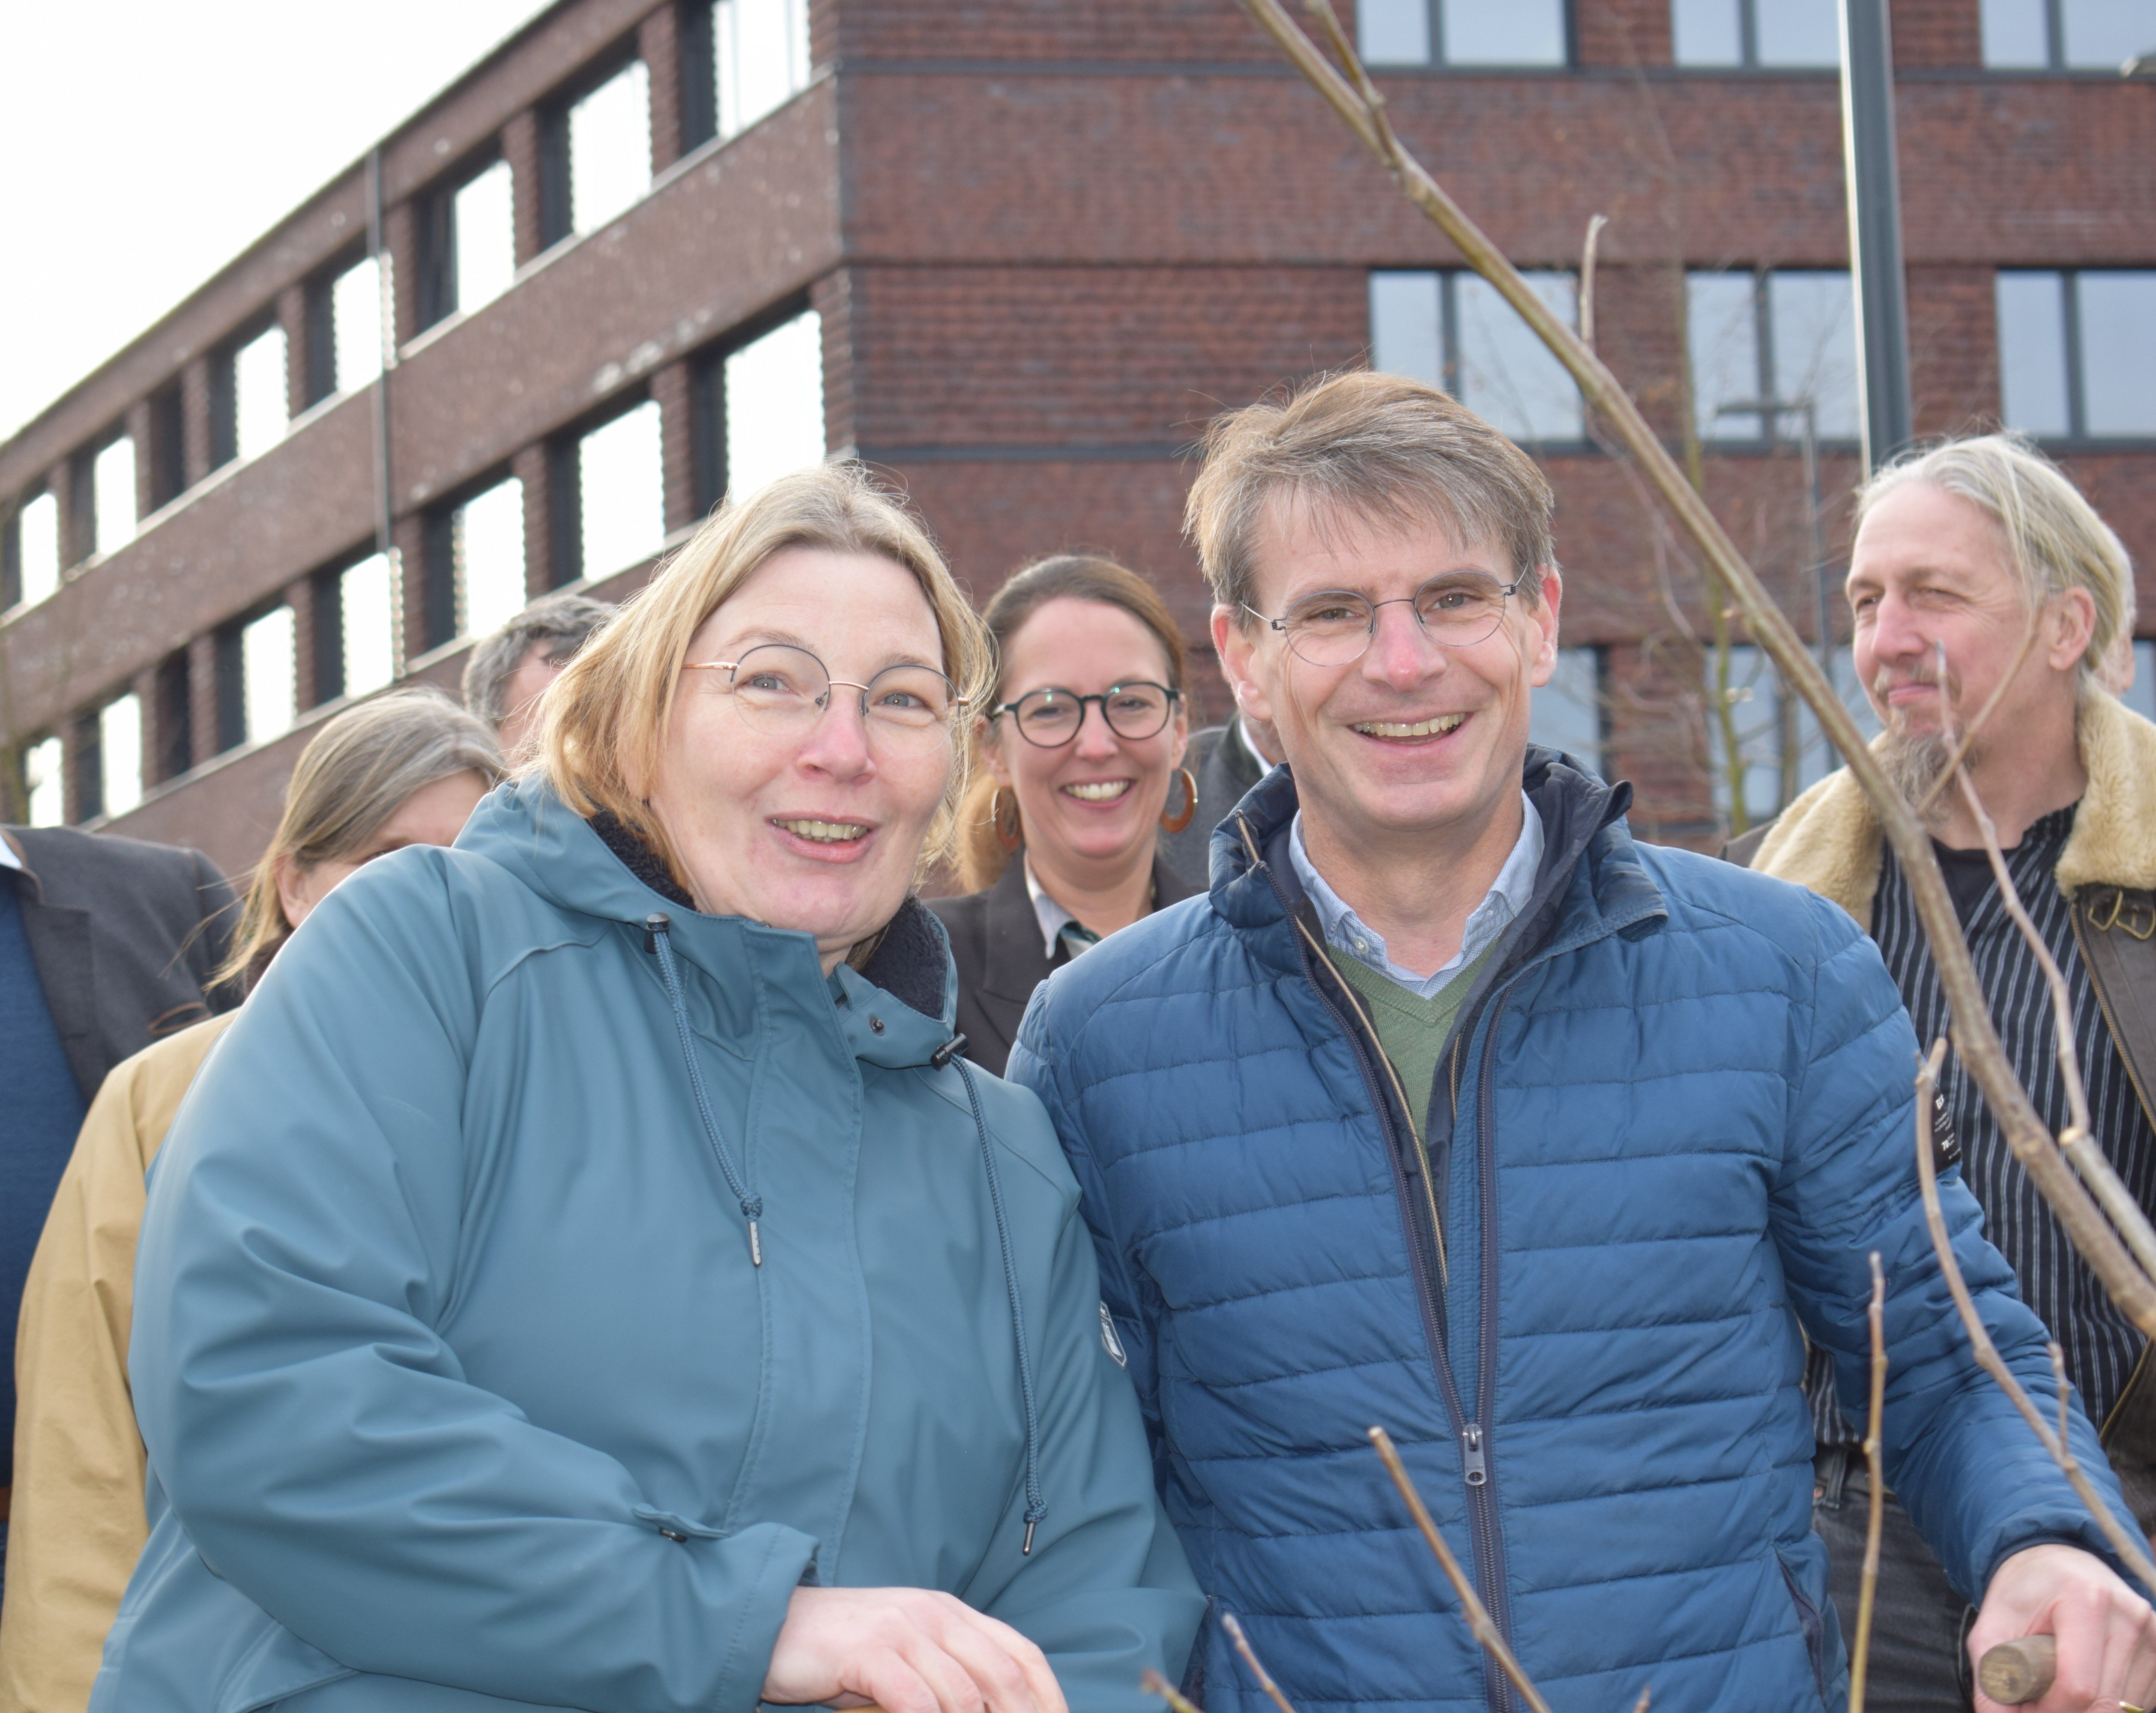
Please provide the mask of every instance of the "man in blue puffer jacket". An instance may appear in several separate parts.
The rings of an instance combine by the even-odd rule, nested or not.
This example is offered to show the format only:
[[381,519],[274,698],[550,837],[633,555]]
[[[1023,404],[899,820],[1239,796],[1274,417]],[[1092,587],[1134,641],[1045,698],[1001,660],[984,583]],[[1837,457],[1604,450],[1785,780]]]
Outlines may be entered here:
[[[1518,449],[1443,394],[1417,382],[1358,373],[1216,423],[1189,519],[1215,598],[1214,637],[1242,706],[1274,723],[1286,755],[1214,835],[1209,895],[1155,914],[1056,974],[1029,1009],[1010,1070],[1047,1103],[1082,1187],[1117,1341],[1139,1388],[1167,1506],[1216,1610],[1231,1610],[1300,1710],[1508,1713],[1512,1692],[1473,1641],[1365,1436],[1384,1425],[1517,1655],[1558,1708],[1616,1713],[1650,1688],[1657,1713],[1838,1705],[1847,1673],[1810,1511],[1812,1435],[1799,1386],[1805,1334],[1836,1359],[1845,1396],[1865,1395],[1871,1253],[1887,1274],[1887,1475],[1963,1592],[1983,1604],[1971,1648],[2028,1633],[2057,1635],[2061,1669],[2043,1713],[2156,1700],[2156,1615],[2112,1567],[2103,1536],[1968,1348],[1925,1232],[1915,1166],[1913,1033],[1872,943],[1831,904],[1707,858],[1635,844],[1622,819],[1630,794],[1527,742],[1530,693],[1553,669],[1560,599],[1546,482]],[[1994,1339],[2034,1394],[2052,1395],[2045,1341],[1953,1171],[1941,1187],[1958,1259]],[[1260,1705],[1214,1624],[1194,1662],[1210,1713]],[[2123,1518],[2093,1433],[2076,1411],[2073,1445]]]

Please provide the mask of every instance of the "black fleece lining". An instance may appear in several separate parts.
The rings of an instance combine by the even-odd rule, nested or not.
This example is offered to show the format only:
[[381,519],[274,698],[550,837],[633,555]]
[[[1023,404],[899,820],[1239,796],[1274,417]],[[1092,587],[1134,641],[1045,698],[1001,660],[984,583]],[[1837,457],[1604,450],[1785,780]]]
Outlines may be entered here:
[[[875,949],[860,972],[911,1008],[932,1019],[942,1017],[947,964],[942,941],[926,907],[909,895],[885,930]],[[601,841],[634,877],[668,902],[692,911],[696,905],[656,853],[612,813],[603,811],[588,823]]]
[[693,900],[678,883],[665,864],[649,846],[609,811],[603,811],[588,823],[599,839],[635,878],[669,902],[685,910],[695,910]]

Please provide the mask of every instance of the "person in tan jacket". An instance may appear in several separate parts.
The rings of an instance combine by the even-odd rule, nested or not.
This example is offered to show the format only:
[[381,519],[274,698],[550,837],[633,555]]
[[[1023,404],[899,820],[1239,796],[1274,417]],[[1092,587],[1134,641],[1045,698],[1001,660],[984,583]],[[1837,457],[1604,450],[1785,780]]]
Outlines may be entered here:
[[[239,1012],[199,1022],[123,1061],[109,1073],[90,1108],[44,1227],[27,1280],[18,1336],[15,1478],[0,1624],[0,1713],[80,1713],[87,1705],[108,1631],[146,1539],[144,1448],[135,1423],[127,1370],[136,1243],[145,1204],[145,1177],[197,1073]],[[489,728],[435,690],[410,689],[383,695],[331,719],[306,748],[295,767],[281,821],[250,886],[221,981],[243,976],[250,987],[282,943],[334,885],[371,858],[410,844],[451,844],[479,799],[502,777],[500,754]]]
[[[1997,699],[1967,762],[2022,902],[2066,981],[2093,1136],[2144,1211],[2156,1207],[2156,728],[2118,700],[2133,634],[2134,582],[2123,546],[2063,474],[2025,442],[1995,433],[1949,442],[1897,459],[1861,490],[1848,582],[1856,666],[1885,727],[1872,750],[1910,802],[1922,803],[1942,780],[1965,722]],[[2143,1529],[2156,1525],[2156,1395],[2146,1338],[2103,1292],[2005,1145],[1994,1116],[1957,1058],[1947,1059],[1934,1133],[1985,1211],[1985,1231],[2014,1267],[2024,1298],[2046,1322]],[[1947,1031],[1947,1008],[1906,879],[1868,800],[1845,767],[1802,794],[1772,825],[1732,844],[1727,854],[1839,903],[1876,941],[1925,1046]],[[2001,1039],[2024,1086],[2055,1134],[2072,1118],[2056,1059],[2051,996],[2036,959],[2005,910],[1974,810],[1948,778],[1928,812],[1935,849]],[[1887,1495],[1869,1701],[1881,1713],[1911,1713],[1965,1705],[1965,1653],[1996,1637],[1967,1634],[1964,1603],[1894,1495]],[[1826,1542],[1845,1628],[1853,1617],[1865,1546],[1867,1481],[1851,1400],[1837,1398],[1830,1365],[1815,1351],[1806,1378],[1817,1445],[1815,1524]]]

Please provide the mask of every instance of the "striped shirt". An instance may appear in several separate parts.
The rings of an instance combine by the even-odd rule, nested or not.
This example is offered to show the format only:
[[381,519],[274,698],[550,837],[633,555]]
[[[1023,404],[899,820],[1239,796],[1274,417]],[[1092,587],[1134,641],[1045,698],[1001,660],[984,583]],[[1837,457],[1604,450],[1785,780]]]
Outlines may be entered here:
[[[2102,1423],[2123,1391],[2145,1345],[2143,1336],[2110,1299],[2010,1149],[1979,1088],[1949,1049],[1941,1084],[1962,1148],[1964,1179],[1984,1210],[1986,1233],[2014,1268],[2023,1295],[2063,1350],[2067,1372],[2091,1420]],[[2128,1191],[2143,1208],[2156,1208],[2156,1141],[2091,987],[2053,872],[2074,826],[2074,806],[2040,818],[2005,859],[2023,904],[2065,977],[2072,998],[2076,1043],[2095,1136]],[[1995,886],[1985,885],[1964,909],[1963,926],[2008,1059],[2046,1128],[2056,1135],[2071,1120],[2058,1059],[2050,992],[2039,963],[2009,916]],[[1948,1031],[1948,1011],[1904,873],[1890,847],[1884,854],[1871,931],[1925,1048]],[[1815,1349],[1808,1362],[1806,1386],[1820,1444],[1854,1444],[1861,1435],[1838,1408],[1831,1364]]]

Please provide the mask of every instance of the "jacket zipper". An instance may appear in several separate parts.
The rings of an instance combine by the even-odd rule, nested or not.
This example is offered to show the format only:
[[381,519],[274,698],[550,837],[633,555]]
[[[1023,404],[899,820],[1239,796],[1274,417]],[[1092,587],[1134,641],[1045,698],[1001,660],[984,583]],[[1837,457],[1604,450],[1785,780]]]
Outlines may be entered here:
[[[1307,978],[1348,1039],[1383,1130],[1401,1208],[1419,1309],[1441,1394],[1461,1455],[1462,1477],[1477,1554],[1476,1579],[1484,1603],[1510,1647],[1509,1602],[1503,1594],[1504,1572],[1498,1550],[1486,1437],[1480,1423],[1467,1419],[1450,1371],[1445,1338],[1435,1308],[1440,1297],[1431,1290],[1427,1251],[1418,1229],[1393,1113],[1371,1064],[1363,1037],[1334,1002],[1313,964],[1307,928],[1295,916],[1268,865],[1265,864],[1240,815],[1238,826],[1255,865],[1264,869],[1286,915],[1297,931],[1297,950]],[[1484,1668],[1486,1698],[1491,1713],[1509,1713],[1509,1684],[1486,1652]],[[1485,1350],[1477,1355],[1483,1372],[1494,1372],[1494,1356],[1486,1348],[1496,1320],[1494,1300],[1486,1291],[1489,1264],[1486,1261],[1486,1299],[1482,1320]],[[1432,1213],[1432,1233],[1439,1232],[1426,1154],[1409,1119]],[[1485,1202],[1486,1256],[1495,1258],[1494,1243],[1489,1233]],[[1491,1396],[1486,1379],[1482,1397]]]

